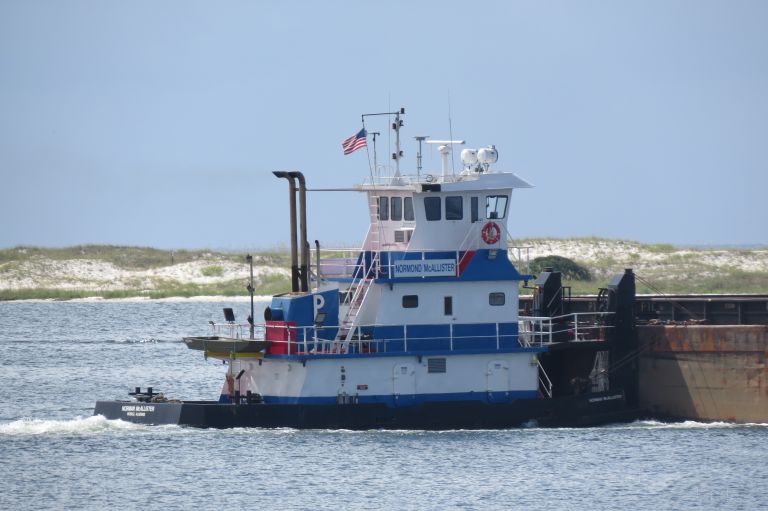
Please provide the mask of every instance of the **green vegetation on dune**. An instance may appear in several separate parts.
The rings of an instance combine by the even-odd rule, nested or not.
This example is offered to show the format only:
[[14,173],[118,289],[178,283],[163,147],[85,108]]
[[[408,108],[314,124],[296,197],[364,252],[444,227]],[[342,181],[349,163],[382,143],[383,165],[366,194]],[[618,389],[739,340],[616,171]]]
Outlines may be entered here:
[[[131,270],[145,270],[170,266],[174,264],[178,264],[202,260],[212,256],[221,259],[237,262],[244,262],[246,253],[242,252],[225,252],[206,249],[189,250],[185,249],[177,250],[165,250],[147,247],[108,245],[78,245],[78,246],[59,248],[50,248],[30,246],[20,246],[12,248],[0,249],[0,264],[12,262],[21,262],[41,258],[60,261],[67,260],[97,260],[111,263],[120,268]],[[277,251],[259,251],[250,253],[254,256],[254,263],[278,266],[288,266],[291,257],[287,252]]]
[[530,269],[532,273],[536,274],[549,267],[561,272],[564,278],[571,280],[582,281],[589,281],[592,277],[590,271],[582,265],[570,259],[556,255],[538,257],[532,260],[530,265]]
[[[63,248],[18,247],[0,250],[0,300],[31,299],[67,299],[99,296],[106,298],[145,297],[157,298],[210,295],[245,296],[248,272],[244,253],[203,250],[163,250],[145,247],[83,245]],[[522,270],[535,274],[549,266],[564,273],[564,286],[570,286],[573,294],[594,294],[608,283],[612,275],[632,267],[638,276],[637,293],[685,294],[690,293],[768,293],[768,248],[740,249],[679,248],[669,244],[644,244],[632,241],[595,238],[574,238],[570,239],[526,239],[513,241],[510,246],[531,247],[531,263],[525,266],[526,252],[520,253],[524,260],[515,263]],[[285,271],[290,265],[288,252],[284,250],[252,252],[256,274],[256,294],[269,295],[289,291],[290,283]],[[348,252],[323,252],[324,257],[353,257],[353,248]],[[119,270],[93,263],[93,261],[109,263]],[[519,253],[512,250],[513,258]],[[241,278],[230,278],[242,274]]]
[[[564,285],[571,287],[573,294],[595,294],[600,287],[605,287],[612,275],[623,272],[625,268],[632,268],[638,277],[637,284],[637,293],[693,294],[768,293],[768,247],[757,247],[753,249],[733,248],[681,248],[667,243],[647,244],[624,240],[593,238],[551,239],[527,239],[515,240],[512,245],[533,248],[538,257],[531,261],[531,269],[534,274],[546,265],[564,273]],[[574,278],[573,271],[575,267],[585,268],[591,274],[591,278]],[[564,254],[574,259],[566,259]]]
[[220,265],[210,265],[202,268],[201,271],[202,275],[208,277],[214,277],[223,275],[225,269]]
[[[63,248],[45,248],[24,246],[0,250],[0,283],[5,279],[21,278],[25,282],[32,282],[32,286],[0,286],[0,300],[35,299],[67,299],[93,297],[115,298],[144,297],[156,298],[213,295],[230,296],[247,295],[246,289],[248,272],[244,270],[241,279],[221,279],[226,276],[223,264],[236,263],[246,265],[245,253],[225,252],[216,252],[209,250],[163,250],[146,247],[114,246],[109,245],[83,245]],[[121,281],[117,286],[105,275],[51,274],[57,263],[67,261],[98,261],[111,264],[118,269],[130,272],[143,272],[167,268],[186,263],[196,263],[199,268],[195,274],[185,270],[189,276],[218,278],[218,282],[196,283],[143,273],[136,276],[121,274]],[[290,290],[290,279],[278,273],[268,273],[255,279],[256,294],[273,294]],[[289,255],[282,252],[266,251],[254,253],[254,266],[285,268],[289,263]]]
[[[154,289],[148,290],[137,288],[115,290],[105,289],[88,290],[73,288],[35,288],[13,289],[0,289],[0,301],[31,299],[51,299],[62,300],[98,297],[109,299],[144,297],[153,299],[175,297],[214,296],[247,296],[246,279],[236,279],[225,282],[212,284],[181,283],[173,280],[164,280],[157,284]],[[257,280],[255,284],[255,295],[272,295],[286,292],[290,290],[290,283],[289,278],[277,275]]]
[[[109,262],[120,268],[131,270],[143,270],[161,267],[203,259],[207,254],[211,254],[211,250],[163,250],[146,247],[116,246],[110,245],[80,245],[75,247],[57,248],[47,248],[22,246],[13,248],[0,250],[0,263],[15,261],[24,261],[39,258],[44,258],[52,260],[72,260],[85,259]],[[239,261],[241,256],[234,254],[216,253],[222,257]]]

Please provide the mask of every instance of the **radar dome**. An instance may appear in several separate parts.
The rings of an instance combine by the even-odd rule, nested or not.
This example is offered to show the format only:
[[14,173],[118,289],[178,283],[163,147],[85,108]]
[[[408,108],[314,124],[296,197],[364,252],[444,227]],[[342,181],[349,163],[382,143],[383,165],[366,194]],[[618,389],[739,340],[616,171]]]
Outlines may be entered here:
[[477,152],[477,159],[480,163],[484,165],[488,165],[496,163],[498,159],[498,153],[494,145],[492,145],[487,147],[479,149]]
[[468,167],[473,165],[477,163],[478,159],[477,150],[473,149],[466,148],[461,151],[460,155],[463,165]]

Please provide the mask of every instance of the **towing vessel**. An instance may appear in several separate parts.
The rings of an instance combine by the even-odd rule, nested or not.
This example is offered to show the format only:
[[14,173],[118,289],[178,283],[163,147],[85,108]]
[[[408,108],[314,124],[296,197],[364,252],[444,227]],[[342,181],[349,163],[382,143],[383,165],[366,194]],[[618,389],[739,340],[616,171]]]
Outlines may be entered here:
[[[532,187],[515,173],[496,170],[498,152],[494,146],[461,150],[462,170],[454,172],[448,160],[453,147],[464,141],[434,141],[441,157],[440,172],[422,173],[420,145],[416,176],[400,173],[400,134],[404,109],[383,114],[391,116],[397,148],[392,175],[380,175],[375,164],[368,180],[347,190],[362,195],[368,206],[369,228],[360,248],[347,254],[315,246],[312,256],[307,236],[306,181],[301,172],[273,172],[288,183],[292,291],[274,296],[261,323],[236,324],[230,310],[224,323],[211,325],[209,335],[185,337],[187,347],[227,363],[220,393],[209,401],[171,401],[150,389],[136,388],[131,401],[97,401],[94,413],[113,419],[150,424],[177,424],[199,427],[273,427],[355,429],[456,429],[505,428],[531,424],[543,426],[581,426],[628,420],[638,416],[637,337],[634,321],[635,280],[631,269],[617,276],[596,297],[594,311],[555,315],[560,290],[559,273],[551,270],[530,276],[524,252],[509,245],[510,205],[513,191]],[[530,284],[535,290],[530,314],[519,314],[519,289]]]

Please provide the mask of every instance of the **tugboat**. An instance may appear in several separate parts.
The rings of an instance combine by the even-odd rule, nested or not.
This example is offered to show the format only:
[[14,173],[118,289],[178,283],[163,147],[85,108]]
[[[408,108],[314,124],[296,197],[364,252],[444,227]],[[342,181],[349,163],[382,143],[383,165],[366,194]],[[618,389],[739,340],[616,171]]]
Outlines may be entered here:
[[[569,294],[556,270],[548,268],[536,277],[529,274],[525,250],[511,247],[508,229],[512,191],[532,186],[514,173],[496,171],[498,152],[494,146],[461,150],[462,171],[453,172],[448,161],[453,147],[464,141],[426,141],[437,144],[442,166],[440,173],[422,174],[420,136],[417,175],[400,175],[400,132],[404,109],[388,113],[396,136],[395,171],[387,177],[374,171],[369,179],[351,189],[367,199],[370,225],[360,250],[345,252],[316,248],[312,258],[307,237],[305,177],[300,172],[273,172],[289,184],[291,259],[291,292],[273,296],[262,324],[237,325],[229,309],[225,324],[211,324],[210,335],[184,338],[187,347],[228,363],[221,393],[216,401],[169,401],[151,389],[136,388],[133,401],[98,401],[93,414],[145,424],[177,424],[196,427],[269,427],[357,429],[493,429],[535,424],[541,426],[582,426],[631,420],[637,417],[637,342],[633,312],[635,289],[633,272],[627,269],[598,294],[590,313],[562,314]],[[519,314],[519,289],[533,281],[532,310]],[[345,142],[345,152],[365,146],[365,129]]]

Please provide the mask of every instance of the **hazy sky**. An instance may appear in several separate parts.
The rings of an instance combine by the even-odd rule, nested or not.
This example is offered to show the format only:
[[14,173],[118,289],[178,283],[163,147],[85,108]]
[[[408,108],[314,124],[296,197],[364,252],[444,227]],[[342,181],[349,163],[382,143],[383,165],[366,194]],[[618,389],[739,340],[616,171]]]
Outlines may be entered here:
[[[70,1],[0,0],[0,248],[24,244],[58,246],[86,243],[146,245],[168,248],[252,248],[285,246],[288,238],[286,181],[272,177],[272,170],[295,169],[305,173],[309,187],[346,187],[368,176],[366,150],[343,156],[340,142],[360,129],[360,114],[405,108],[404,171],[415,170],[416,135],[448,138],[450,105],[453,137],[466,139],[470,148],[495,143],[501,155],[497,169],[513,171],[537,186],[514,193],[510,231],[519,236],[598,236],[680,244],[768,244],[768,1],[654,1],[350,2]],[[330,245],[360,243],[367,227],[366,203],[362,194],[311,194],[309,237]],[[439,169],[438,154],[425,148],[425,168]],[[369,130],[388,131],[382,119],[368,125]],[[392,152],[382,136],[378,154]]]

